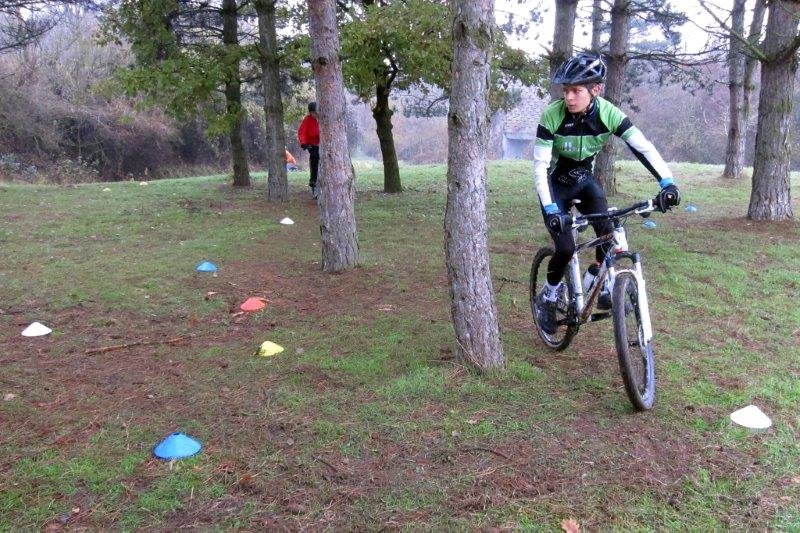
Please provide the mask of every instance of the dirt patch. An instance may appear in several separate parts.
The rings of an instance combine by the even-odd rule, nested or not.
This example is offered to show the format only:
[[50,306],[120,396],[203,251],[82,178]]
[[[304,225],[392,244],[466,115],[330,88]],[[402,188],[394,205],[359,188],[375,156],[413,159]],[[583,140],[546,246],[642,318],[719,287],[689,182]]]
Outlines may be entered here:
[[[794,221],[754,221],[744,217],[721,217],[702,221],[702,227],[706,230],[711,230],[723,232],[736,232],[761,236],[769,240],[780,239],[783,243],[787,240],[794,242],[800,241],[800,226]],[[670,226],[677,227],[697,227],[697,221],[689,217],[675,217],[670,220]]]
[[[435,314],[442,306],[442,302],[430,300],[427,296],[432,287],[420,280],[403,279],[400,285],[398,275],[389,273],[378,267],[361,267],[336,274],[323,273],[319,265],[295,262],[266,262],[249,260],[226,265],[226,271],[231,273],[230,277],[237,280],[235,286],[219,287],[225,298],[235,295],[234,301],[240,301],[249,296],[262,296],[266,298],[270,307],[281,313],[296,313],[316,318],[351,313],[364,316],[368,321],[381,314],[390,315],[398,311],[417,310],[424,316]],[[442,291],[446,291],[446,286],[442,286]]]

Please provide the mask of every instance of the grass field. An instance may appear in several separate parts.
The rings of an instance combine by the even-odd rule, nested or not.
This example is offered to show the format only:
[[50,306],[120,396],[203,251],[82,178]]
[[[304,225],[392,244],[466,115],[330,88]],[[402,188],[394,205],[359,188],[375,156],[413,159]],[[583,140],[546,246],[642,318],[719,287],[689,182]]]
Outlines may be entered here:
[[[586,530],[800,530],[800,226],[796,223],[754,223],[745,219],[750,183],[721,181],[719,166],[674,165],[685,201],[699,210],[652,217],[659,226],[651,231],[631,218],[627,240],[644,255],[656,338],[658,401],[652,413],[633,413],[622,388],[609,321],[584,326],[568,351],[551,353],[537,340],[529,314],[527,278],[534,249],[547,243],[527,162],[491,164],[489,180],[490,249],[507,365],[507,371],[481,377],[455,363],[442,241],[446,170],[441,166],[402,167],[405,192],[394,197],[381,193],[381,167],[357,163],[357,215],[362,266],[339,275],[321,274],[318,220],[302,174],[291,174],[292,198],[285,206],[268,204],[262,175],[251,189],[233,190],[224,176],[67,187],[0,184],[0,531],[42,529],[347,529],[456,530],[490,528],[559,532],[562,520],[573,519]],[[152,447],[173,430],[187,432],[205,445],[198,456],[170,464],[152,458]],[[622,163],[618,205],[652,196],[657,187],[638,165]],[[729,413],[753,402],[773,418],[773,428],[757,434],[730,424]],[[36,319],[55,330],[45,338],[24,338],[19,332]],[[235,313],[249,295],[268,299],[266,310],[252,314]],[[268,360],[251,355],[267,339],[287,348]],[[209,259],[221,268],[216,277],[195,273],[194,266]],[[277,224],[286,215],[297,221],[292,227]]]

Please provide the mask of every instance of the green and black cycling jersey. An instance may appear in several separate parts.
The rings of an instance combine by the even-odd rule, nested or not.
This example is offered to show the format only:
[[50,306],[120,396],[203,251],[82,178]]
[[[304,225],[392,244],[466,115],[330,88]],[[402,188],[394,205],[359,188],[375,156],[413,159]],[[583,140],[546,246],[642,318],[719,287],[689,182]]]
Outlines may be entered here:
[[599,96],[594,98],[586,113],[574,115],[568,111],[564,99],[559,99],[546,107],[541,116],[534,148],[534,172],[536,188],[543,208],[553,204],[549,181],[554,177],[562,176],[577,168],[591,172],[594,158],[613,134],[624,140],[634,154],[662,185],[672,182],[672,174],[663,159],[655,148],[631,122],[629,118],[617,107]]

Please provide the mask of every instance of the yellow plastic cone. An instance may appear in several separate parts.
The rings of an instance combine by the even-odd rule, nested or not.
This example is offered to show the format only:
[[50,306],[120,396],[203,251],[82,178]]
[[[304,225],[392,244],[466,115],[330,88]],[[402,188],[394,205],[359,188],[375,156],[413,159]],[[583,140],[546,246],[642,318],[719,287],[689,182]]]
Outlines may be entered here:
[[270,341],[264,341],[261,345],[258,351],[254,355],[265,357],[270,357],[284,351],[283,347],[274,343]]

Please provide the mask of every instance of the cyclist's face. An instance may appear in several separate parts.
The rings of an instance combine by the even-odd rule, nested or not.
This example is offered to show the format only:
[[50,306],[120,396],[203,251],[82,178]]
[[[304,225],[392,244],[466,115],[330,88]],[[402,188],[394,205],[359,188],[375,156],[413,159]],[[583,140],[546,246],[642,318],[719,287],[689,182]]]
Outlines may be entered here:
[[592,97],[599,94],[600,86],[595,84],[590,89],[583,85],[564,85],[563,88],[565,102],[569,112],[574,114],[585,112],[590,105]]

